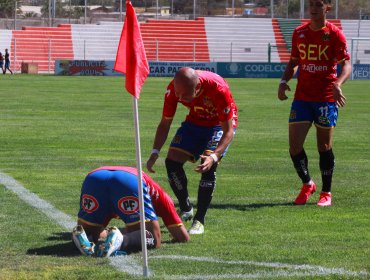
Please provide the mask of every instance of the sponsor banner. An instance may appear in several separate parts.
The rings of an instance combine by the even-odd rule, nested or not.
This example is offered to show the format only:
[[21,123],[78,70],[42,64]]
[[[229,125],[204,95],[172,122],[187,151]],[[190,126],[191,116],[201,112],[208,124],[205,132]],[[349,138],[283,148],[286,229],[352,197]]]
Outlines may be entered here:
[[285,70],[287,63],[217,63],[217,73],[221,76],[225,78],[281,78]]
[[114,62],[112,61],[105,61],[83,60],[55,60],[55,75],[59,75],[82,76],[114,76],[123,75],[119,73],[114,71],[113,72]]
[[173,77],[178,70],[183,67],[190,67],[194,69],[208,71],[217,73],[217,63],[187,62],[149,62],[150,72],[149,76],[154,77]]
[[[150,72],[149,77],[173,77],[177,70],[182,67],[191,67],[195,69],[211,71],[216,73],[225,78],[281,78],[286,67],[286,63],[225,63],[221,62],[217,63],[210,63],[204,62],[200,63],[194,62],[149,62]],[[79,75],[100,76],[121,76],[122,74],[113,70],[114,65],[114,61],[73,60],[55,60],[55,74],[60,75],[81,76]],[[370,64],[353,64],[353,79],[360,80],[370,79]],[[341,67],[338,64],[338,75],[341,71]]]
[[352,71],[353,79],[356,80],[369,80],[370,78],[370,64],[354,64],[353,67],[353,73]]
[[[55,60],[55,75],[66,75],[77,76],[81,75],[110,76],[121,76],[122,74],[113,70],[114,65],[114,61],[104,61],[82,60]],[[217,63],[208,63],[186,62],[149,62],[150,73],[149,76],[154,77],[173,77],[177,70],[183,67],[191,67],[195,69],[211,71],[212,72],[217,72]]]

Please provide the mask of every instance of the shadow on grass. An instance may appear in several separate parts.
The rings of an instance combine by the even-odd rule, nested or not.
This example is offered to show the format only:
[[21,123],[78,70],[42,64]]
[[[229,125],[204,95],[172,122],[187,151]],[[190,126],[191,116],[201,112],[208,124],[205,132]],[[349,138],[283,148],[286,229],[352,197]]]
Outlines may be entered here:
[[[287,202],[283,203],[260,203],[244,204],[246,205],[240,204],[211,204],[209,208],[212,209],[233,209],[241,211],[250,211],[262,208],[269,207],[277,207],[288,206],[301,207],[296,205],[292,202]],[[178,203],[175,203],[175,207],[180,208],[179,207]],[[308,203],[305,205],[309,205],[311,204],[313,205],[315,203]]]
[[287,202],[283,203],[255,203],[242,205],[240,204],[211,204],[209,208],[214,209],[233,209],[241,211],[249,211],[262,208],[268,207],[272,207],[291,206],[297,206],[292,202]]
[[[49,237],[47,240],[59,240],[68,241],[64,243],[51,245],[38,248],[31,248],[27,250],[27,254],[30,255],[52,256],[59,257],[68,257],[81,256],[81,254],[78,250],[74,244],[71,239],[71,232],[60,232],[58,233],[54,233],[54,235]],[[175,242],[168,240],[165,241],[161,241],[162,244],[171,244]],[[138,252],[129,252],[129,254],[136,253]],[[163,228],[163,234],[166,232]]]
[[81,256],[81,254],[78,250],[73,243],[71,239],[71,232],[57,232],[59,233],[55,233],[47,239],[46,244],[48,240],[49,241],[53,241],[57,240],[64,241],[68,241],[63,243],[50,245],[38,248],[31,248],[27,250],[27,254],[32,255],[43,255],[63,257],[80,256]]

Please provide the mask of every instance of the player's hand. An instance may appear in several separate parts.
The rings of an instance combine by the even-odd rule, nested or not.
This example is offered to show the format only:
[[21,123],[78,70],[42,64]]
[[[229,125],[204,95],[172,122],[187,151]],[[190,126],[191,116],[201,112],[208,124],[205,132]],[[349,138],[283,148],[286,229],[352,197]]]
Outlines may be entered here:
[[342,92],[341,87],[336,83],[334,83],[333,86],[333,96],[336,103],[338,107],[344,107],[346,103],[346,99]]
[[152,153],[149,158],[146,164],[146,166],[149,172],[154,173],[155,173],[155,169],[154,171],[152,167],[154,166],[154,165],[159,156],[158,154]]
[[212,165],[215,163],[213,158],[210,156],[205,155],[201,155],[200,158],[202,163],[197,166],[195,170],[196,172],[203,173],[211,169]]
[[278,99],[282,101],[288,99],[288,97],[285,93],[285,91],[291,91],[291,90],[288,84],[286,83],[282,83],[279,85],[278,94]]

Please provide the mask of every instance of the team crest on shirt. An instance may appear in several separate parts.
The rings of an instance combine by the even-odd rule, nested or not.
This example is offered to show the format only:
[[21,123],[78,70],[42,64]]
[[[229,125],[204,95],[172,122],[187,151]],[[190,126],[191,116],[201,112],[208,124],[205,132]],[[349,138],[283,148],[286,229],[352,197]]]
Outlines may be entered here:
[[129,215],[135,213],[139,211],[139,201],[137,197],[131,196],[127,196],[122,198],[118,201],[118,207],[124,214]]
[[81,199],[81,206],[84,211],[88,213],[91,213],[98,209],[99,205],[99,204],[96,198],[90,195],[84,194]]
[[203,99],[203,102],[205,106],[209,107],[213,106],[213,104],[209,97],[207,96],[206,95]]
[[325,41],[330,41],[330,34],[326,32],[325,32],[322,38],[324,42]]

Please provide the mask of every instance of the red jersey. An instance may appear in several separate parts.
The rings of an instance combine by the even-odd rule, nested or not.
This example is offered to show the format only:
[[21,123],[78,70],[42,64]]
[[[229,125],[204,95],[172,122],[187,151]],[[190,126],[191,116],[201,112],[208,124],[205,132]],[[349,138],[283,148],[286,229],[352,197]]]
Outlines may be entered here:
[[222,77],[212,72],[196,70],[201,86],[198,94],[191,103],[188,103],[181,101],[176,97],[174,89],[174,81],[172,80],[168,86],[165,96],[163,112],[163,117],[171,119],[174,117],[179,102],[181,103],[189,109],[189,113],[186,117],[186,121],[199,126],[210,127],[218,125],[225,121],[232,119],[233,127],[236,128],[238,119],[237,112],[237,107],[233,99],[231,92],[227,83]]
[[[157,216],[161,217],[164,223],[167,228],[174,226],[183,225],[181,218],[177,215],[176,209],[172,200],[170,196],[161,188],[159,184],[154,181],[150,176],[143,172],[142,173],[143,182],[147,186],[148,192],[150,196],[152,204]],[[91,171],[90,173],[94,172],[98,170],[118,170],[130,173],[136,175],[138,174],[136,168],[123,166],[104,166]]]
[[320,30],[315,31],[310,28],[308,23],[301,25],[294,30],[292,40],[292,48],[291,57],[299,60],[299,71],[298,82],[295,94],[295,99],[298,100],[316,102],[334,102],[332,88],[333,90],[333,84],[337,79],[337,63],[350,59],[347,49],[346,39],[342,31],[333,24],[326,22],[326,26]]

